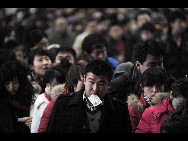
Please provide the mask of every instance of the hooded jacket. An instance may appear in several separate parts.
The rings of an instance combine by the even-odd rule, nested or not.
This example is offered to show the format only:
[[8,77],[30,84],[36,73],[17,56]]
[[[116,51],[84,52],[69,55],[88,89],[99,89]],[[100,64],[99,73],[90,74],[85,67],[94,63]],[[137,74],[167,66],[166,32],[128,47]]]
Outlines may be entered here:
[[163,102],[156,105],[157,106],[152,106],[146,109],[145,110],[142,115],[142,117],[136,129],[135,133],[160,133],[160,126],[164,123],[167,118],[174,110],[171,104],[170,96],[169,96],[165,99],[161,101]]
[[[150,107],[149,103],[146,101],[143,95],[143,94],[142,92],[140,99],[134,94],[130,94],[132,95],[128,96],[128,101],[127,99],[128,106],[131,122],[132,127],[132,131],[135,132],[136,128],[138,125],[143,113],[146,108]],[[164,99],[169,96],[169,93],[157,93],[156,95],[152,97],[152,102],[155,106],[158,102],[159,103]]]

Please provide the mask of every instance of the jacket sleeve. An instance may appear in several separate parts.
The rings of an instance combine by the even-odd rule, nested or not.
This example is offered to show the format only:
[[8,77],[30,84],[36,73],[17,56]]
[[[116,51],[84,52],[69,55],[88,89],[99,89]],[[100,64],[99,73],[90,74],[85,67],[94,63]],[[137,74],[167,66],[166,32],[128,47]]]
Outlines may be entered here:
[[136,133],[150,133],[151,129],[151,112],[149,108],[146,108],[142,115],[141,120],[140,120],[135,132]]
[[41,118],[39,127],[38,132],[39,133],[45,133],[46,131],[50,116],[54,105],[55,101],[51,100],[53,101],[49,102],[49,103],[46,107]]

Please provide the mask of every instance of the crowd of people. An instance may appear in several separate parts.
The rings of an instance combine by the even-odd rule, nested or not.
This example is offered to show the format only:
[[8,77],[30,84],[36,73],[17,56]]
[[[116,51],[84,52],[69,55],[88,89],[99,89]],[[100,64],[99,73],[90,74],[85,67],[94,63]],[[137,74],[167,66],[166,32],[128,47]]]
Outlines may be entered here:
[[0,122],[0,133],[188,133],[188,76],[188,9],[184,8],[12,8],[12,12],[8,12],[11,8],[0,8]]

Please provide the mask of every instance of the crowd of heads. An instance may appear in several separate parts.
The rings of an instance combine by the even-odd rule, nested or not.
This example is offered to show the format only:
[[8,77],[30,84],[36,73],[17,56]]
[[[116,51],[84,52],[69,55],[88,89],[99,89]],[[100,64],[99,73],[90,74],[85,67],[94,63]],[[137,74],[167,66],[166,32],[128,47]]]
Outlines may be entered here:
[[[157,91],[154,93],[162,93],[166,90],[167,78],[167,73],[170,72],[170,76],[177,73],[173,70],[172,74],[168,64],[176,61],[168,62],[168,56],[173,50],[168,46],[174,45],[187,47],[188,43],[186,38],[188,37],[188,9],[184,8],[11,8],[0,8],[0,74],[0,101],[5,99],[10,100],[17,100],[24,105],[27,110],[31,105],[36,93],[40,94],[46,92],[50,95],[54,86],[61,84],[65,84],[63,93],[73,93],[77,92],[85,87],[85,91],[88,96],[95,91],[102,100],[108,90],[113,79],[123,75],[128,78],[130,73],[135,69],[138,74],[140,79],[135,87],[150,98],[154,95],[150,92]],[[182,97],[187,99],[186,94],[187,90],[185,86],[187,84],[185,76],[188,71],[184,65],[180,65],[183,71],[178,72],[176,79],[181,79],[167,89],[172,90],[171,95],[172,98]],[[178,53],[186,56],[188,51],[185,47],[185,51]],[[38,87],[39,92],[34,85]],[[170,39],[174,40],[173,44]],[[176,65],[173,69],[178,68]]]

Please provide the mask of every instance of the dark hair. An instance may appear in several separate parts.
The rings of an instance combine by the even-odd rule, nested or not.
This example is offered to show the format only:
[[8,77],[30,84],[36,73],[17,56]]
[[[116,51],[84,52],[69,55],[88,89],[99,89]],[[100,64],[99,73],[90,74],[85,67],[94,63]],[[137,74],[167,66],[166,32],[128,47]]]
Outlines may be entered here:
[[87,66],[86,64],[85,71],[85,75],[90,72],[98,76],[98,75],[102,75],[107,77],[109,81],[111,81],[113,74],[113,70],[111,66],[108,62],[101,60],[96,60],[89,62]]
[[155,57],[160,57],[164,56],[164,48],[162,43],[154,39],[150,39],[145,41],[141,41],[135,46],[134,50],[135,48],[135,57],[136,61],[138,61],[142,64],[144,63],[148,54],[149,54]]
[[19,45],[17,41],[15,40],[9,40],[5,43],[4,44],[4,48],[8,50],[12,50]]
[[84,66],[80,64],[76,63],[73,63],[69,69],[66,76],[66,80],[65,87],[68,88],[70,93],[73,93],[74,92],[74,88],[77,84],[80,79],[81,81],[81,76],[85,77],[84,76]]
[[52,68],[49,68],[45,73],[43,78],[43,82],[46,84],[50,82],[53,78],[56,78],[57,82],[61,84],[62,82],[63,84],[63,82],[62,78],[61,73],[56,70]]
[[31,65],[33,64],[34,58],[36,55],[44,56],[48,56],[52,61],[52,58],[49,52],[48,51],[41,48],[37,48],[32,51],[30,53],[28,57],[28,64]]
[[30,48],[34,47],[39,41],[42,41],[40,40],[44,37],[48,38],[47,37],[45,34],[45,32],[44,34],[41,30],[37,29],[35,29],[31,31],[28,36],[27,47]]
[[139,83],[139,85],[140,83],[142,88],[146,86],[153,86],[155,84],[165,84],[166,82],[167,77],[165,72],[164,71],[164,70],[154,67],[152,67],[150,68],[145,71],[144,72],[141,77]]
[[65,83],[66,81],[66,75],[68,71],[72,64],[70,63],[69,62],[67,59],[62,59],[60,63],[54,66],[52,66],[52,69],[54,69],[58,71],[59,73],[60,71],[61,77],[61,83]]
[[182,96],[188,100],[188,78],[186,77],[187,78],[183,78],[178,80],[172,84],[172,95],[173,97],[177,97]]
[[5,99],[3,98],[8,98],[9,94],[4,85],[6,82],[11,81],[15,78],[17,78],[19,81],[20,87],[16,95],[18,100],[22,103],[28,105],[26,106],[30,106],[33,101],[32,100],[34,94],[34,90],[32,85],[28,79],[27,76],[27,72],[25,68],[22,64],[17,61],[8,61],[3,64],[2,65],[0,69],[0,94],[0,100]]
[[177,19],[182,19],[184,22],[186,19],[186,17],[184,12],[180,10],[176,10],[176,11],[171,12],[169,16],[168,17],[168,23],[172,23]]
[[58,53],[62,52],[63,53],[67,53],[67,52],[72,54],[75,60],[76,58],[76,53],[74,49],[70,47],[62,47],[62,46],[55,51],[55,55],[53,56],[53,60],[55,60],[55,56],[56,57]]
[[0,66],[5,62],[9,60],[16,60],[16,56],[15,53],[8,50],[2,49],[0,47]]
[[139,33],[140,32],[144,30],[149,31],[149,32],[154,33],[155,32],[155,28],[154,24],[150,22],[146,22],[146,23],[142,25],[143,26],[139,29]]
[[102,34],[98,33],[92,33],[94,34],[90,34],[84,38],[82,45],[82,49],[83,53],[85,52],[89,54],[91,54],[94,49],[97,48],[101,48],[106,47],[107,49],[107,43],[106,39]]
[[87,62],[88,63],[94,60],[96,59],[92,56],[93,55],[83,53],[84,54],[82,54],[76,58],[76,62],[80,62],[78,61],[83,60]]

